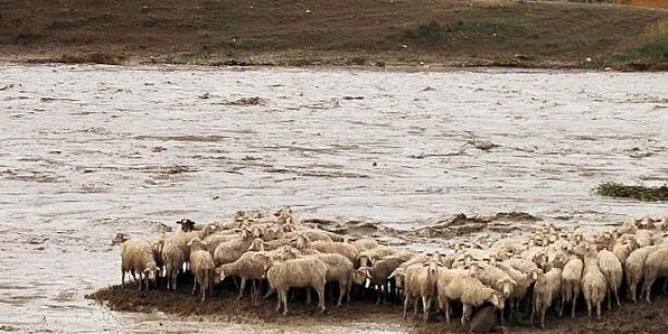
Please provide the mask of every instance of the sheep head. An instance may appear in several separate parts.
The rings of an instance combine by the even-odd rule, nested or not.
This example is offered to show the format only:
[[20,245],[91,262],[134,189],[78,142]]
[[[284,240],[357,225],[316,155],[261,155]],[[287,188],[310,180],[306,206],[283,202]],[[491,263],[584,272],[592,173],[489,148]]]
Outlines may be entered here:
[[300,234],[297,239],[297,248],[300,249],[310,248],[310,242],[309,238],[305,235],[304,234]]
[[371,278],[371,276],[368,268],[366,267],[362,267],[352,272],[351,277],[354,283],[360,285],[361,285],[365,284],[366,280]]
[[258,238],[255,238],[247,250],[250,251],[264,251],[264,242],[262,239]]
[[496,284],[497,288],[496,290],[498,290],[502,291],[504,297],[509,297],[512,293],[514,289],[514,287],[518,284],[514,280],[509,277],[505,277],[500,279],[499,279]]
[[112,246],[114,245],[121,244],[130,239],[129,238],[125,233],[120,232],[115,235],[115,236],[112,240],[111,244]]
[[150,268],[146,268],[143,272],[143,275],[147,277],[149,280],[150,281],[155,284],[157,281],[157,277],[160,270],[160,268],[156,266],[154,266]]
[[180,220],[175,223],[181,225],[181,230],[184,232],[189,232],[194,230],[194,228],[195,222],[187,218],[184,218]]
[[254,238],[261,238],[263,235],[263,230],[258,226],[253,226],[251,229],[253,239]]
[[501,294],[498,292],[494,291],[490,297],[489,302],[493,304],[497,309],[502,310],[504,309],[505,305],[505,297]]
[[371,264],[371,262],[369,257],[367,254],[363,254],[358,256],[358,260],[360,265],[360,267],[365,267],[369,264]]
[[282,246],[280,254],[280,258],[285,259],[283,260],[295,259],[299,257],[300,255],[297,250],[293,248],[290,246]]
[[214,283],[216,284],[221,282],[225,279],[226,275],[223,267],[222,266],[217,268],[214,271]]
[[190,249],[191,253],[199,250],[207,250],[207,243],[196,237],[188,241],[187,245]]
[[269,256],[266,254],[258,254],[257,257],[258,262],[263,266],[264,272],[263,277],[261,278],[265,278],[266,274],[266,273],[273,264],[273,259]]
[[402,288],[403,282],[405,275],[405,269],[400,267],[400,268],[395,269],[388,277],[388,279],[392,279],[393,278],[395,279],[396,287],[401,288]]

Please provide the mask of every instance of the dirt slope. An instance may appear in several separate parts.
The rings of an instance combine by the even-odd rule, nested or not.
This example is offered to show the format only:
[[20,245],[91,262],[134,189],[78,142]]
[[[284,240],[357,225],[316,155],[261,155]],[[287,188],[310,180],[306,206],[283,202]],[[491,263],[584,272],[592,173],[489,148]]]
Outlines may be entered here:
[[260,64],[295,65],[318,64],[348,65],[437,63],[449,65],[606,66],[611,55],[652,39],[668,36],[668,11],[615,6],[520,2],[341,0],[260,1],[254,0],[154,0],[132,1],[70,0],[4,0],[0,4],[0,55],[6,59],[28,60],[43,59],[76,62],[116,63],[129,61],[207,64],[224,62],[233,59]]

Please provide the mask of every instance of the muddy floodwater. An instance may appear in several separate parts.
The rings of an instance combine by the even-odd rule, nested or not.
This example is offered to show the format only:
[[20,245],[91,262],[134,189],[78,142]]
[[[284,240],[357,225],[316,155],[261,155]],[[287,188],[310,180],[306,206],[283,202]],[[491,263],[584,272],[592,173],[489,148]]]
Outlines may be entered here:
[[578,72],[523,72],[492,70],[441,72],[389,72],[385,71],[260,68],[251,70],[160,67],[50,66],[3,65],[0,69],[0,265],[0,332],[192,332],[348,332],[405,332],[409,327],[379,323],[359,324],[345,323],[265,326],[227,320],[207,322],[156,313],[150,315],[115,312],[84,298],[85,294],[120,281],[119,250],[108,245],[115,232],[124,231],[139,236],[160,232],[160,221],[170,226],[183,216],[201,222],[229,219],[234,209],[273,209],[289,203],[299,216],[342,220],[368,218],[399,228],[411,229],[455,213],[478,214],[523,211],[558,224],[586,224],[597,228],[636,217],[666,215],[667,205],[604,198],[594,194],[592,188],[606,180],[658,186],[668,182],[668,78],[667,74]]

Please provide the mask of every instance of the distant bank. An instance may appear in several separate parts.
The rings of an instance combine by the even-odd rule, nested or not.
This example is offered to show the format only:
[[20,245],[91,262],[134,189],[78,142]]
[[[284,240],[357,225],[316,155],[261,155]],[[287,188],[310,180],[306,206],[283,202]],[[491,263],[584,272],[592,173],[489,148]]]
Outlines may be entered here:
[[[275,0],[271,1],[239,0],[196,1],[188,0],[97,1],[83,0],[2,0],[0,4],[0,61],[127,64],[258,65],[294,66],[429,66],[433,67],[494,66],[546,68],[576,68],[638,70],[668,70],[668,10],[632,6],[574,3],[557,1],[443,0]],[[668,5],[668,0],[619,0],[633,5],[663,7]]]
[[648,7],[653,8],[657,8],[668,9],[668,0],[615,0],[615,3],[618,4],[636,6]]

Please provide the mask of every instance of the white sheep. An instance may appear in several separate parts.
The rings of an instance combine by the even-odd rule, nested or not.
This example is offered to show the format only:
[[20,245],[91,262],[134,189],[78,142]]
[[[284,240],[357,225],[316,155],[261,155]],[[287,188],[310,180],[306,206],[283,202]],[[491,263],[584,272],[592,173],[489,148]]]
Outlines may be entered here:
[[177,276],[184,263],[189,259],[189,249],[187,252],[183,247],[181,237],[169,237],[164,240],[162,250],[161,257],[165,267],[165,275],[167,279],[167,289],[176,290],[177,286]]
[[601,271],[598,264],[597,252],[588,246],[587,247],[584,260],[584,266],[581,284],[582,290],[587,306],[589,319],[591,320],[592,307],[596,306],[597,315],[597,319],[600,320],[601,314],[601,303],[605,297],[607,285],[606,282],[605,277]]
[[561,304],[559,312],[559,316],[563,316],[563,311],[565,303],[571,303],[571,317],[575,318],[575,310],[578,298],[581,292],[582,277],[584,266],[584,262],[577,256],[572,256],[566,263],[562,272],[562,279]]
[[146,289],[148,290],[150,282],[156,283],[159,270],[160,270],[154,258],[150,243],[143,240],[135,239],[129,239],[123,234],[118,234],[115,239],[122,244],[121,257],[122,287],[125,283],[125,273],[129,271],[135,278],[135,274],[139,274],[139,291],[141,291],[145,280]]
[[[661,277],[668,278],[668,246],[663,245],[649,253],[645,262],[644,271],[645,280],[643,286],[643,293],[647,303],[651,303],[651,292],[652,286],[656,279]],[[666,288],[668,284],[668,280],[665,280],[663,287],[663,293],[666,294]]]
[[[446,305],[453,300],[459,300],[463,305],[463,311],[461,321],[463,326],[469,322],[474,307],[480,306],[486,302],[490,302],[498,309],[503,311],[505,302],[504,298],[499,292],[484,285],[477,278],[471,277],[456,277],[442,289],[443,297],[445,301]],[[439,298],[441,293],[439,289]]]
[[216,248],[213,254],[214,261],[216,264],[218,266],[222,264],[233,262],[240,258],[250,247],[254,239],[251,232],[247,229],[243,229],[240,236],[237,239],[219,244]]
[[311,287],[315,289],[318,295],[321,312],[325,313],[325,287],[327,271],[327,265],[320,260],[314,257],[300,258],[284,261],[276,261],[270,257],[265,255],[260,255],[259,261],[263,264],[270,287],[276,290],[278,294],[278,303],[275,311],[280,311],[282,301],[283,307],[283,315],[288,315],[288,297],[289,289],[295,287]]
[[451,283],[455,278],[462,277],[470,277],[470,271],[463,269],[457,269],[439,268],[437,283],[437,297],[439,309],[444,313],[447,322],[449,323],[451,314],[450,305],[450,301],[446,293],[446,289],[447,285]]
[[611,301],[613,296],[615,297],[617,305],[621,308],[618,292],[623,280],[624,276],[622,265],[618,257],[613,252],[606,250],[601,250],[598,254],[598,265],[606,280],[607,287],[606,292],[608,300],[608,310],[611,310]]
[[647,257],[652,252],[657,249],[657,246],[647,246],[636,249],[631,253],[626,260],[624,266],[627,284],[628,284],[628,291],[629,297],[633,302],[637,302],[637,287],[643,278],[644,276],[644,270]]
[[[408,305],[411,300],[421,298],[423,306],[423,318],[424,322],[428,321],[429,314],[433,298],[436,292],[436,286],[438,278],[438,264],[434,261],[430,261],[429,263],[422,265],[418,264],[410,266],[406,268],[403,276],[404,286],[404,311],[403,316],[405,320]],[[417,300],[415,303],[414,313],[417,314]]]
[[[339,285],[339,296],[337,306],[341,306],[344,296],[346,297],[348,304],[350,301],[350,290],[352,283],[354,271],[353,263],[348,259],[342,255],[334,253],[319,253],[306,256],[313,256],[327,265],[326,282],[337,282]],[[297,259],[300,255],[298,250],[286,247],[284,249],[282,258],[287,259]],[[307,304],[309,303],[310,297],[310,292],[307,296]]]
[[350,244],[338,242],[326,241],[311,241],[308,236],[302,234],[298,236],[297,243],[297,248],[301,250],[304,249],[313,249],[319,251],[323,253],[337,253],[342,255],[349,259],[352,263],[356,264],[359,253],[355,247]]
[[535,271],[532,275],[532,278],[535,282],[533,300],[533,305],[530,317],[530,323],[534,325],[534,316],[537,312],[540,319],[540,324],[541,328],[545,329],[545,317],[547,310],[552,304],[555,298],[559,298],[561,292],[562,276],[562,269],[556,267],[545,273],[539,270]]
[[190,268],[194,276],[192,293],[194,296],[198,284],[200,286],[201,296],[201,301],[204,302],[207,294],[210,290],[214,280],[213,276],[215,267],[213,259],[211,255],[207,250],[206,244],[198,238],[193,238],[188,244],[190,248],[190,255],[189,260],[190,264]]

